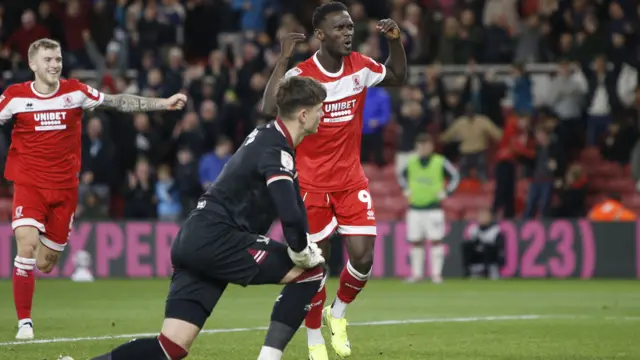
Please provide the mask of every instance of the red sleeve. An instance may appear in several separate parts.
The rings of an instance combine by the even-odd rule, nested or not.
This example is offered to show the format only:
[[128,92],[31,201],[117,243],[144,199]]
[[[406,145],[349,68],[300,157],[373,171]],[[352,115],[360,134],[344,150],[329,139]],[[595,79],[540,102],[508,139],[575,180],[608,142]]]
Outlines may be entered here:
[[75,82],[74,86],[75,86],[83,93],[84,97],[82,104],[83,109],[92,110],[96,108],[97,106],[101,105],[104,100],[104,94],[90,86],[87,85],[76,80],[70,80]]
[[354,65],[361,69],[364,73],[364,79],[366,87],[373,87],[377,85],[385,79],[387,69],[384,65],[369,57],[356,52],[352,52],[353,59]]
[[7,121],[13,117],[13,112],[10,104],[13,97],[10,94],[10,88],[7,88],[4,93],[0,97],[0,124],[4,124]]

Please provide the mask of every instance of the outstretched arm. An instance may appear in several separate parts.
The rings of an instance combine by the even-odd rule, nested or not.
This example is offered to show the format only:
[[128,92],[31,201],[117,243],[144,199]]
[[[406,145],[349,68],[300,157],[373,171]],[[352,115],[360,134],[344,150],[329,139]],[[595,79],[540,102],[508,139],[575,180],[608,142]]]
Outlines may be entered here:
[[397,24],[392,19],[386,19],[378,22],[377,28],[387,36],[389,47],[389,56],[384,64],[387,68],[386,75],[380,86],[386,86],[401,85],[406,82],[407,74],[407,62],[406,53],[401,40],[401,32]]
[[129,94],[120,94],[116,95],[108,94],[104,94],[104,99],[99,107],[114,109],[123,112],[143,112],[165,110],[179,110],[183,108],[186,102],[186,96],[183,94],[177,94],[167,99],[143,97]]
[[294,52],[296,44],[304,40],[306,35],[298,33],[288,33],[281,40],[281,54],[270,77],[265,89],[263,97],[262,113],[271,116],[275,116],[277,112],[276,103],[276,93],[278,85],[288,69],[288,64]]

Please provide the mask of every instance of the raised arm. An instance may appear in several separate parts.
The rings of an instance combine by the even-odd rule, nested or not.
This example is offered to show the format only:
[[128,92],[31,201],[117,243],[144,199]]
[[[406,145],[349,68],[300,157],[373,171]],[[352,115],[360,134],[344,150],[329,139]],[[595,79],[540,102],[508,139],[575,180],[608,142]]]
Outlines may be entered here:
[[265,89],[263,97],[262,113],[271,116],[275,116],[277,112],[275,94],[276,96],[277,87],[282,78],[284,77],[288,69],[288,65],[295,49],[296,44],[306,39],[305,34],[295,33],[287,33],[281,40],[281,54],[270,77]]
[[378,22],[377,29],[387,37],[389,48],[389,56],[385,62],[385,66],[387,69],[385,77],[380,86],[388,86],[401,85],[405,83],[407,78],[407,62],[406,53],[402,43],[401,32],[397,24],[392,19],[385,19]]
[[180,110],[185,106],[187,98],[184,94],[176,94],[167,99],[161,98],[152,98],[126,94],[110,95],[112,94],[104,94],[104,99],[99,106],[101,108],[107,108],[114,109],[121,112],[142,112],[166,110]]

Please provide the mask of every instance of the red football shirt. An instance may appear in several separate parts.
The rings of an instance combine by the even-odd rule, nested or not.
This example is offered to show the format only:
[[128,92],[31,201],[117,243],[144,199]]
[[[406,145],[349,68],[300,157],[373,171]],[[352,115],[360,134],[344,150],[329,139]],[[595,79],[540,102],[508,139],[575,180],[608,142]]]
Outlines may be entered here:
[[83,109],[93,109],[102,103],[104,95],[98,91],[76,80],[60,80],[57,90],[47,95],[38,93],[31,82],[10,85],[0,97],[0,125],[14,117],[15,121],[12,132],[12,141],[9,151],[4,176],[15,183],[49,189],[57,189],[72,188],[78,186],[81,163],[81,131]]
[[307,191],[332,192],[348,190],[366,185],[368,181],[360,164],[360,153],[363,121],[362,117],[367,88],[379,84],[387,74],[385,66],[368,57],[353,51],[349,56],[344,57],[341,69],[335,73],[328,72],[318,61],[317,54],[287,72],[285,78],[291,76],[306,76],[316,79],[327,88],[327,97],[323,106],[324,115],[319,126],[318,133],[305,137],[296,149],[296,160],[301,188]]

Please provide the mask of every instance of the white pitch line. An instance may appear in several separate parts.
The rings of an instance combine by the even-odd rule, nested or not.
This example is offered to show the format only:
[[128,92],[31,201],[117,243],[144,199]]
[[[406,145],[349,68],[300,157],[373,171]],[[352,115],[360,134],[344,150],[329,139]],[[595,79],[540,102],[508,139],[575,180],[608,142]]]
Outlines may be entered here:
[[[553,315],[515,315],[511,316],[493,316],[471,317],[445,318],[431,318],[417,319],[395,320],[380,321],[358,322],[350,323],[349,326],[374,326],[397,325],[413,324],[434,323],[475,322],[492,321],[531,320],[558,317]],[[112,335],[92,337],[60,338],[45,339],[24,341],[0,342],[0,347],[35,344],[65,343],[89,341],[94,341],[151,337],[157,336],[159,333],[141,333],[137,334],[132,334]],[[262,326],[260,327],[234,328],[212,329],[202,330],[200,334],[236,333],[234,332],[265,331],[267,327]]]

